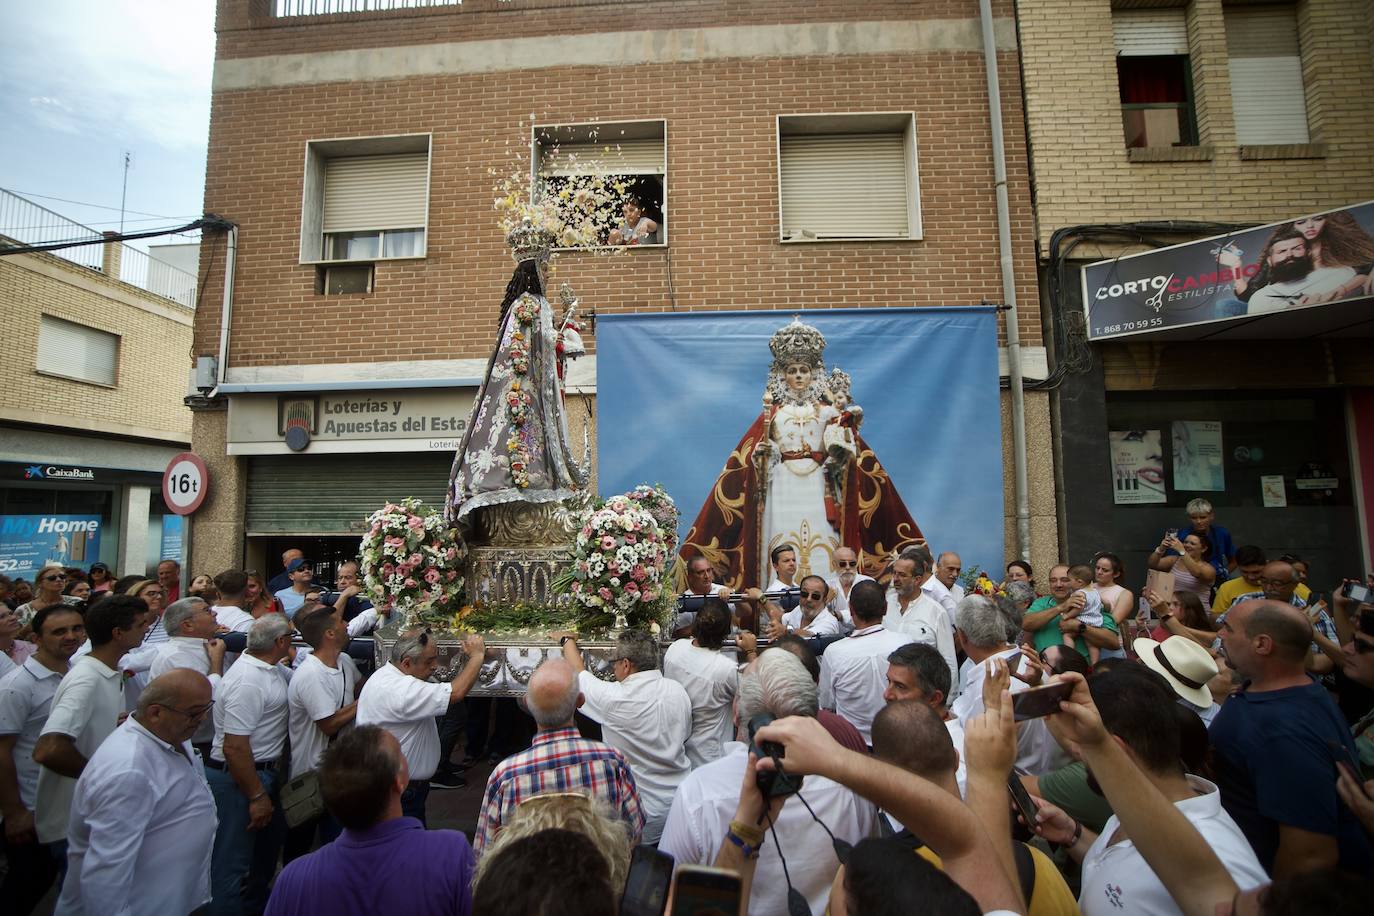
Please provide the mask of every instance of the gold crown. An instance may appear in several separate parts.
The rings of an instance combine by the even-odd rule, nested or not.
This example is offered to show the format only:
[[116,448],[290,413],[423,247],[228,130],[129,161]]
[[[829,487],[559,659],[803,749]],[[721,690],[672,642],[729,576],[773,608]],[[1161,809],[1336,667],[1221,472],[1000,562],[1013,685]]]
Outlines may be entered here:
[[774,368],[784,369],[788,366],[799,363],[816,368],[822,367],[822,357],[826,342],[824,337],[819,330],[800,321],[799,317],[794,317],[793,321],[775,333],[770,340],[770,349],[774,357]]
[[525,220],[521,225],[511,230],[506,239],[516,263],[533,259],[542,261],[547,259],[556,242],[556,236],[551,230],[535,227],[529,220]]

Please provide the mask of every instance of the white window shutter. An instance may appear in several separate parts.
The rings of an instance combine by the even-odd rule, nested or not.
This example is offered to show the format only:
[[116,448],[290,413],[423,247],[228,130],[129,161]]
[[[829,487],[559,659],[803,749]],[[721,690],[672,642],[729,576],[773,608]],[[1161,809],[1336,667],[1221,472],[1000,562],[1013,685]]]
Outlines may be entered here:
[[40,320],[37,360],[38,371],[75,378],[106,385],[116,384],[119,344],[119,336],[107,332],[47,315],[41,315]]
[[1307,143],[1310,139],[1295,9],[1290,5],[1249,8],[1226,8],[1225,19],[1233,109],[1238,145],[1254,145]]
[[654,174],[661,175],[665,173],[665,146],[662,138],[646,138],[604,143],[589,143],[539,144],[539,174],[544,177],[596,174],[618,174],[633,175]]
[[410,153],[333,158],[325,161],[323,233],[419,228],[426,227],[428,153]]
[[1182,8],[1126,10],[1113,11],[1112,16],[1115,48],[1117,53],[1124,56],[1168,56],[1189,54],[1186,13]]
[[780,139],[782,234],[785,239],[910,238],[908,199],[909,180],[905,138],[901,133],[839,135],[783,135]]

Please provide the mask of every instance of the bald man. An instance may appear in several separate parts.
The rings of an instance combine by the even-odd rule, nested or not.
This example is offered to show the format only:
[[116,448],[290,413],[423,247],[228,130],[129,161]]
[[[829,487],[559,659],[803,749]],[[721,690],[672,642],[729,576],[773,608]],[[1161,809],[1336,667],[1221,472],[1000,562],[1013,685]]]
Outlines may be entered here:
[[1335,762],[1343,756],[1355,760],[1356,749],[1342,714],[1323,686],[1313,680],[1305,670],[1313,628],[1303,611],[1286,602],[1262,599],[1239,602],[1223,617],[1220,633],[1226,661],[1244,683],[1223,705],[1209,730],[1223,805],[1242,829],[1265,869],[1276,879],[1337,866],[1361,874],[1374,873],[1374,845],[1335,791]]
[[863,581],[871,581],[873,577],[863,574],[859,569],[859,560],[855,551],[847,547],[839,547],[834,554],[834,564],[837,574],[826,579],[830,592],[828,607],[841,622],[846,632],[853,631],[853,622],[849,612],[849,595],[853,585]]
[[645,822],[634,777],[622,752],[603,743],[580,737],[573,718],[584,699],[578,687],[577,671],[562,658],[550,658],[543,662],[530,678],[524,703],[539,728],[530,748],[505,759],[490,774],[473,846],[478,856],[518,805],[529,797],[552,792],[580,792],[603,799],[624,821],[637,845]]
[[216,820],[215,804],[189,740],[213,706],[211,684],[203,674],[187,669],[174,669],[154,679],[140,695],[137,711],[109,736],[93,754],[77,782],[71,810],[67,874],[56,910],[63,915],[104,912],[137,914],[184,913],[199,909],[211,900],[209,876]]

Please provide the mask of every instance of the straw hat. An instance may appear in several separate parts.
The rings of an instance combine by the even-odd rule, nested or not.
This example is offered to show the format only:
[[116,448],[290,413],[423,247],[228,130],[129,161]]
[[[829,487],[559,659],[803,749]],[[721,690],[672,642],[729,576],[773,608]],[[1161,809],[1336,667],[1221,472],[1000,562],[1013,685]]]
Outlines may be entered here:
[[1132,647],[1141,662],[1168,681],[1178,696],[1197,706],[1210,707],[1214,701],[1206,684],[1219,673],[1216,662],[1205,648],[1188,637],[1173,635],[1160,643],[1146,637],[1135,640]]

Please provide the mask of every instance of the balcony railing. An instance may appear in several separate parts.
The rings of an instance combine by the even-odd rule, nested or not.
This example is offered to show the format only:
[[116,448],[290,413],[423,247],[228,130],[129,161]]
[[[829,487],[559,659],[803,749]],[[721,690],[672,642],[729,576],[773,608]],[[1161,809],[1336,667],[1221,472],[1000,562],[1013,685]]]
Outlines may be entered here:
[[[51,250],[47,253],[191,308],[196,306],[197,276],[120,242],[106,242]],[[102,238],[101,232],[79,223],[4,189],[0,189],[0,237],[28,246],[63,241],[83,242]]]
[[293,17],[415,9],[431,7],[460,6],[463,0],[275,0],[274,11],[276,17]]

